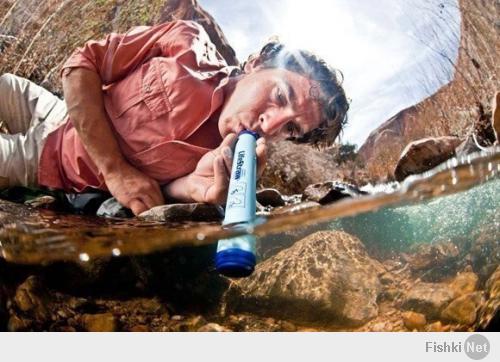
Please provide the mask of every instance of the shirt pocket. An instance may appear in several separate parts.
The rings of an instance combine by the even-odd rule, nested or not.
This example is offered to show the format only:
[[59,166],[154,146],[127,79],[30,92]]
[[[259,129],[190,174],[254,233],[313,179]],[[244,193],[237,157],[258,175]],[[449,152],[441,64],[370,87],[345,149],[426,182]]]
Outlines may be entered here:
[[118,129],[123,132],[127,133],[134,130],[139,126],[149,121],[162,119],[171,111],[172,107],[167,95],[159,65],[157,58],[153,58],[138,69],[122,80],[111,90],[112,110],[112,114]]

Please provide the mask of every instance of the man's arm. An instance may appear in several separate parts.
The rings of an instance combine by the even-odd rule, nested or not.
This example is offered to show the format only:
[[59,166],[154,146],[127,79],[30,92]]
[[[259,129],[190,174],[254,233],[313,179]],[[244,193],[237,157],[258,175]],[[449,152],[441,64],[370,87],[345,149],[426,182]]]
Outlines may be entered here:
[[113,133],[104,106],[101,79],[97,73],[83,68],[67,69],[63,72],[63,88],[69,116],[87,152],[103,176],[109,191],[121,204],[131,209],[136,215],[152,207],[163,204],[164,200],[158,183],[129,164],[124,158]]

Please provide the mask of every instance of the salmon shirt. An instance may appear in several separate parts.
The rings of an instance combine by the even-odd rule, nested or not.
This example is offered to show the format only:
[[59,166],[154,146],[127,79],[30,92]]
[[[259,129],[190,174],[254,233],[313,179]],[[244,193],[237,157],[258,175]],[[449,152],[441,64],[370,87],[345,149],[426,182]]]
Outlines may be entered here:
[[[112,129],[123,155],[129,163],[161,184],[166,184],[193,171],[202,155],[220,145],[222,139],[217,126],[217,120],[209,119],[224,103],[223,89],[232,71],[236,73],[237,67],[229,67],[210,40],[208,35],[200,25],[191,21],[176,21],[149,27],[137,27],[125,34],[112,33],[101,41],[90,41],[73,53],[63,66],[62,71],[73,68],[84,68],[95,72],[101,77],[105,109]],[[43,186],[60,189],[70,192],[81,192],[90,188],[107,190],[103,177],[86,151],[69,116],[61,126],[49,134],[41,153],[38,170],[38,183]]]

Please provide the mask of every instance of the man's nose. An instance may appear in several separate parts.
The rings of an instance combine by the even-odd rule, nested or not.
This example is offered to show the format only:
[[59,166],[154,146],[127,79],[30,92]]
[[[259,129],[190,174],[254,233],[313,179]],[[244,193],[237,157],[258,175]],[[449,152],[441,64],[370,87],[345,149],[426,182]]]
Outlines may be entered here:
[[278,135],[283,127],[288,121],[289,117],[285,113],[281,112],[267,112],[259,115],[259,124],[261,129],[264,136],[274,136]]

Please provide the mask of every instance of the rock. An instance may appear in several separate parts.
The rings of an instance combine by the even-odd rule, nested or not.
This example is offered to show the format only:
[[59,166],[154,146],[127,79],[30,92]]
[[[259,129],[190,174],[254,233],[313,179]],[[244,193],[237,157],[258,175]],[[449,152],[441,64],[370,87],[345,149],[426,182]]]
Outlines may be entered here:
[[475,292],[473,293],[465,294],[452,301],[441,313],[441,318],[446,321],[458,323],[460,324],[471,325],[475,322],[477,316],[477,312],[483,301],[483,296],[481,292]]
[[500,92],[498,91],[497,91],[493,99],[492,106],[492,124],[493,128],[496,138],[496,144],[500,144]]
[[9,319],[7,327],[8,331],[12,332],[29,331],[32,327],[33,324],[32,321],[27,319],[21,318],[15,315],[12,315]]
[[49,306],[49,299],[44,287],[38,277],[34,276],[29,276],[17,289],[14,298],[15,306],[27,317],[34,320],[39,325],[43,324],[50,319]]
[[264,189],[258,190],[256,193],[257,202],[258,202],[263,206],[267,206],[276,207],[283,206],[285,205],[285,201],[282,196],[280,192],[278,190],[271,188],[266,188]]
[[461,142],[460,138],[448,136],[447,137],[427,138],[422,139],[412,142],[406,146],[401,155],[394,171],[394,175],[397,181],[402,181],[409,175],[422,173],[435,167],[455,155],[455,149]]
[[253,275],[234,284],[228,294],[228,306],[235,309],[244,310],[275,317],[283,317],[288,319],[292,316],[298,319],[327,321],[328,320],[341,324],[360,325],[377,316],[378,310],[376,300],[381,288],[377,275],[384,269],[378,262],[370,258],[359,239],[340,231],[321,231],[310,235],[258,265]]
[[423,330],[423,329],[427,323],[426,317],[423,314],[410,311],[406,312],[402,313],[403,322],[406,328],[410,330]]
[[425,329],[425,331],[430,332],[444,332],[448,330],[449,330],[449,326],[444,326],[441,321],[437,321],[433,323],[428,325]]
[[429,244],[419,244],[416,249],[412,254],[402,254],[403,259],[409,264],[412,271],[419,274],[425,272],[424,280],[431,280],[445,276],[447,272],[453,271],[456,266],[454,262],[457,260],[459,254],[459,250],[457,246],[450,242],[443,242],[445,243]]
[[148,327],[145,325],[136,325],[129,329],[130,332],[148,332],[150,331]]
[[343,178],[343,172],[337,167],[334,154],[322,150],[318,150],[308,145],[300,145],[285,141],[269,143],[268,148],[267,166],[262,176],[259,180],[260,187],[272,187],[277,189],[283,194],[299,194],[310,184]]
[[200,332],[231,332],[232,330],[222,326],[216,323],[209,323],[201,327],[196,331]]
[[310,185],[304,190],[303,195],[303,200],[313,201],[317,202],[321,204],[326,204],[337,201],[343,198],[350,197],[354,197],[359,196],[367,193],[361,191],[354,186],[349,184],[338,181],[330,181],[322,183],[318,183]]
[[36,208],[51,208],[56,201],[56,198],[52,196],[48,195],[44,195],[25,201],[24,203],[25,205]]
[[305,201],[307,202],[302,202],[297,204],[289,205],[273,209],[271,213],[273,215],[278,215],[291,214],[307,209],[317,208],[322,206],[319,203],[311,201]]
[[109,313],[104,313],[100,314],[84,314],[82,317],[82,321],[83,327],[86,331],[93,332],[113,332],[117,330],[117,321],[113,314]]
[[429,319],[436,319],[439,317],[442,310],[455,296],[453,290],[448,285],[439,283],[418,283],[411,288],[411,289],[405,296],[403,301],[402,308],[406,310],[410,310],[424,314]]
[[131,210],[123,206],[113,197],[111,197],[102,203],[97,210],[96,215],[100,217],[119,218],[130,218],[134,216]]
[[464,272],[457,275],[450,285],[450,288],[454,291],[455,295],[459,296],[471,293],[475,291],[477,287],[479,280],[478,276],[472,272]]
[[479,312],[479,316],[477,326],[479,329],[487,331],[498,331],[500,328],[500,266],[497,266],[496,270],[490,277],[487,281],[485,285],[487,293],[487,299],[486,303],[482,306]]
[[219,221],[223,219],[224,215],[223,209],[220,206],[216,205],[200,203],[191,203],[189,204],[173,204],[157,206],[140,214],[139,218],[149,221],[167,221],[171,222],[184,221],[193,221],[197,222],[204,221]]
[[280,331],[287,332],[293,332],[297,331],[297,327],[292,323],[287,321],[281,321],[280,324]]

